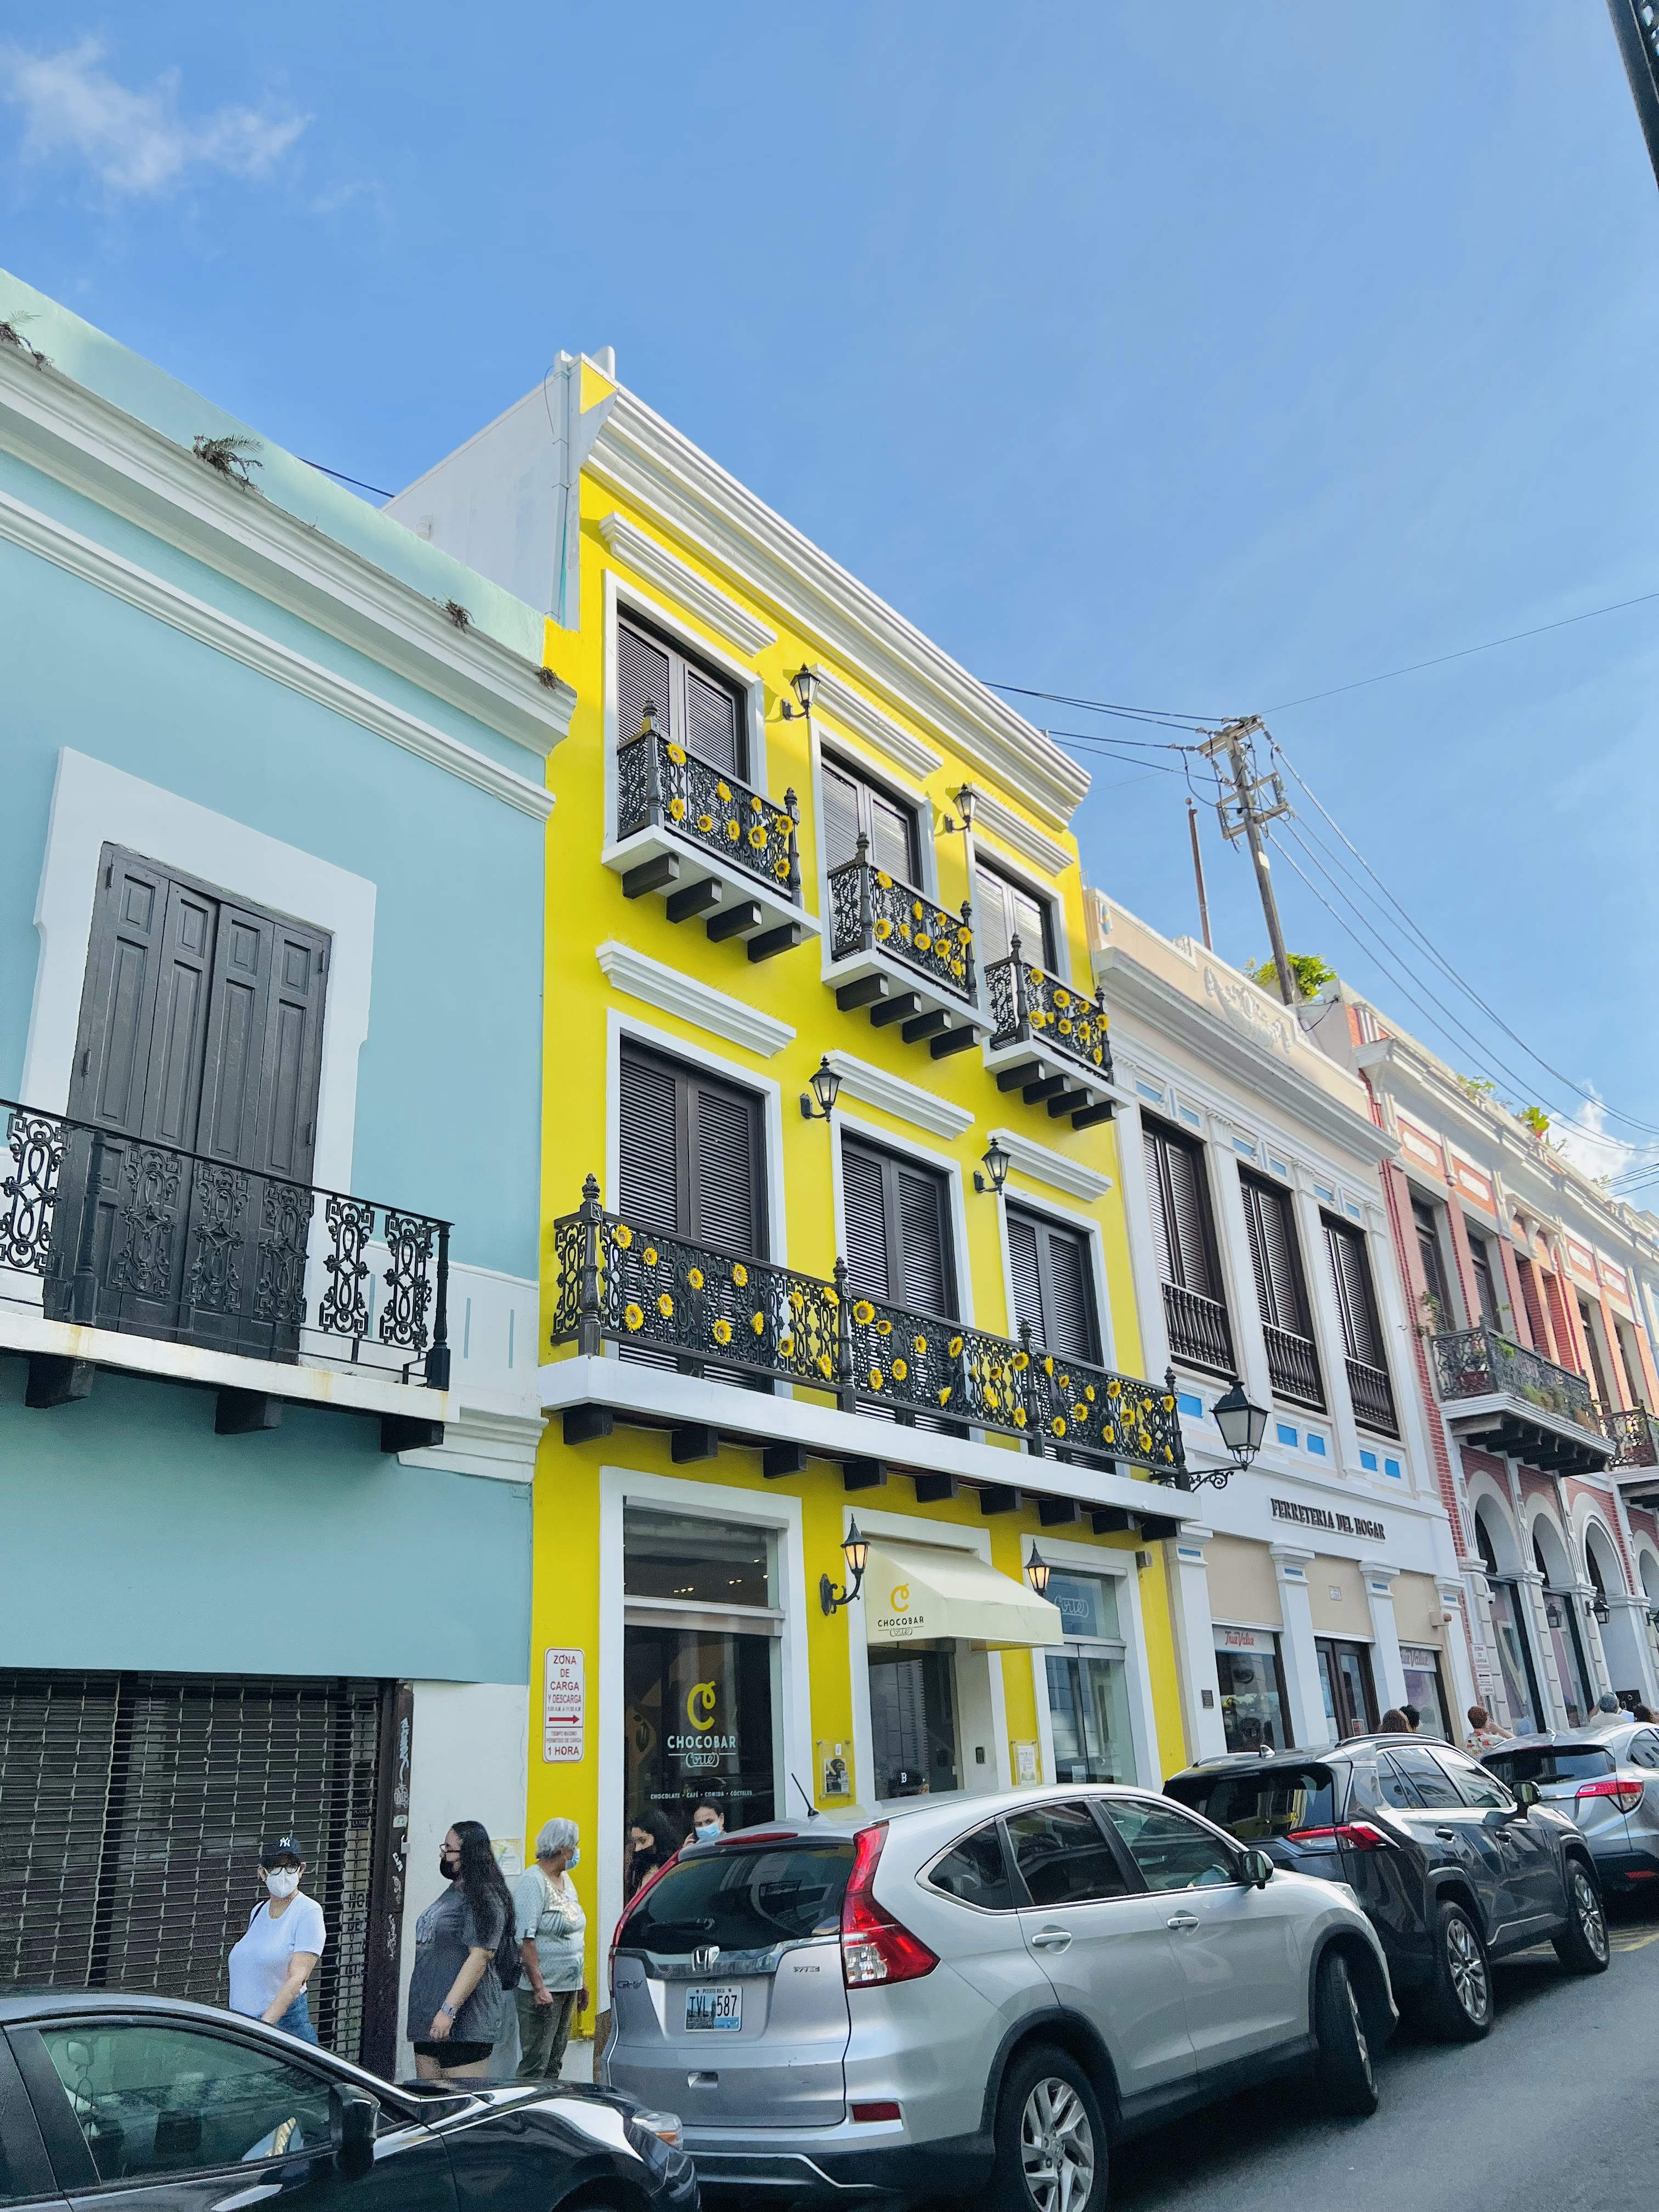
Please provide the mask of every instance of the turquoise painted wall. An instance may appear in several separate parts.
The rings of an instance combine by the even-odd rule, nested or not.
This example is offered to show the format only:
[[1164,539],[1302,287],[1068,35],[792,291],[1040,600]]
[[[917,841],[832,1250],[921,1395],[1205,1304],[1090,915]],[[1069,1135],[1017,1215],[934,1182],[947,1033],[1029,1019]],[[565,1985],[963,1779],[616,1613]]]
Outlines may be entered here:
[[525,1682],[527,1668],[531,1547],[529,1487],[410,1467],[379,1454],[377,1423],[289,1407],[278,1431],[232,1439],[215,1436],[213,1395],[102,1372],[88,1401],[42,1413],[23,1407],[25,1362],[0,1355],[0,1666],[34,1668],[100,1668]]

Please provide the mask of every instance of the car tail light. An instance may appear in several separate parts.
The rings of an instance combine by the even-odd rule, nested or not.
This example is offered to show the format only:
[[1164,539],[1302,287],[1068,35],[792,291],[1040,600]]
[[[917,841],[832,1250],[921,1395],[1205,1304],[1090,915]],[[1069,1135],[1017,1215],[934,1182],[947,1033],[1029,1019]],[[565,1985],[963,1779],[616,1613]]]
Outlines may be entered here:
[[1304,1844],[1328,1838],[1363,1851],[1373,1851],[1394,1847],[1395,1839],[1369,1821],[1359,1820],[1337,1826],[1316,1828],[1292,1832],[1285,1838],[1288,1842]]
[[841,1936],[844,1984],[848,1988],[888,1984],[924,1977],[939,1963],[936,1955],[875,1901],[872,1893],[874,1874],[887,1833],[885,1822],[859,1831],[854,1839],[855,1858],[842,1905]]
[[1576,1793],[1577,1799],[1607,1797],[1613,1799],[1620,1811],[1626,1814],[1638,1809],[1644,1801],[1644,1783],[1639,1778],[1620,1776],[1610,1776],[1579,1784]]
[[635,1910],[653,1886],[676,1864],[679,1855],[676,1852],[646,1877],[618,1919],[611,1940],[607,1958],[607,1985],[614,2002],[614,1963],[617,1949],[623,1931]]
[[902,2116],[899,2103],[893,2101],[854,2102],[850,2109],[854,2123],[864,2124],[899,2120]]

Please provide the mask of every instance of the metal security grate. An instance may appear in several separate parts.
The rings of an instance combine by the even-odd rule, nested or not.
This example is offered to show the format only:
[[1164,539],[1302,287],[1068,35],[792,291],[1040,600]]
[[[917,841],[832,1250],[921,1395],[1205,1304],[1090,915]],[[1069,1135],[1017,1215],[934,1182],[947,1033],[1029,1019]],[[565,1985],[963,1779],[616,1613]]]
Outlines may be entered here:
[[308,1853],[307,1887],[324,1909],[329,1940],[309,1995],[321,2042],[354,2060],[362,2055],[382,1721],[388,1686],[373,1681],[305,1682],[166,1675],[55,1674],[0,1671],[0,1984],[128,1988],[222,2004],[228,1991],[226,1957],[261,1897],[255,1872],[260,1838],[293,1829]]

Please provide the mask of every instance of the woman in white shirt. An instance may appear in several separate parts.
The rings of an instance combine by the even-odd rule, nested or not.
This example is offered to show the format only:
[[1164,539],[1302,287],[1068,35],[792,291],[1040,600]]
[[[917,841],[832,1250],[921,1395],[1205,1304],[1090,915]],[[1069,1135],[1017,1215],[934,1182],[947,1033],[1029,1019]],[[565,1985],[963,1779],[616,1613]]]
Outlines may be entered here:
[[229,2009],[280,2028],[314,2045],[319,2041],[308,2012],[306,1987],[325,1948],[325,1932],[321,1905],[299,1889],[307,1866],[297,1840],[289,1834],[266,1840],[260,1847],[259,1873],[268,1895],[253,1911],[247,1929],[229,1953]]
[[556,1818],[545,1823],[536,1842],[536,1863],[520,1876],[514,1889],[514,1921],[525,1977],[514,1993],[520,2032],[521,2057],[516,2079],[558,2081],[571,2029],[589,2002],[584,1969],[586,1916],[569,1872],[580,1857],[578,1826],[572,1820]]

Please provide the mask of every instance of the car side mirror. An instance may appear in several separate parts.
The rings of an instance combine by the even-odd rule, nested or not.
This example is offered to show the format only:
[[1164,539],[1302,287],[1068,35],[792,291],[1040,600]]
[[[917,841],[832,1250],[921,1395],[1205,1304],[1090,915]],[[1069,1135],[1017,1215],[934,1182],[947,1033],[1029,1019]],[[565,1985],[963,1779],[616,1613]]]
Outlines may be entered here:
[[1536,1783],[1530,1781],[1522,1781],[1511,1785],[1520,1814],[1523,1817],[1540,1799],[1540,1790]]
[[351,2180],[366,2175],[374,2165],[375,2139],[380,2108],[377,2099],[361,2089],[331,2090],[331,2131],[338,2169],[343,2177]]
[[1251,1847],[1244,1851],[1240,1864],[1240,1880],[1255,1889],[1264,1887],[1273,1877],[1275,1870],[1273,1862],[1266,1852],[1258,1847]]

